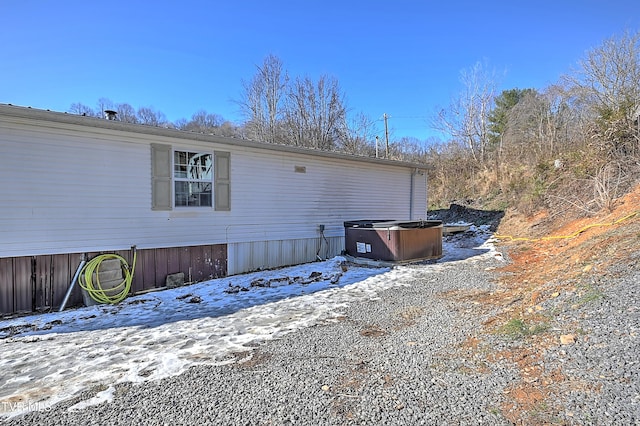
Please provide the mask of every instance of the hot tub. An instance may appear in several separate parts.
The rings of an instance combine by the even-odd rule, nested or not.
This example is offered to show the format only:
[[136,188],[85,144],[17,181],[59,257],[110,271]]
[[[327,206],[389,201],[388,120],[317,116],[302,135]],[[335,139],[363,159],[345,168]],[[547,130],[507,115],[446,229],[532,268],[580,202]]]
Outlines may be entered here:
[[430,220],[424,221],[367,220],[344,221],[345,233],[345,253],[351,256],[383,261],[400,262],[441,258],[442,254],[442,242],[443,226],[441,221]]

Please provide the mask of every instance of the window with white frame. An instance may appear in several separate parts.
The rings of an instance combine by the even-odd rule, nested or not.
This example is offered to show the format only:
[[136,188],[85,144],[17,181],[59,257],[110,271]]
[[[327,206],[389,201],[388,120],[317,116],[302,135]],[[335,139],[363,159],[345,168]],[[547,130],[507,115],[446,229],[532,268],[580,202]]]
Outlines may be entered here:
[[207,207],[212,207],[212,197],[213,175],[212,171],[213,161],[213,155],[209,153],[182,151],[174,151],[173,173],[174,185],[174,205],[178,207],[186,206]]

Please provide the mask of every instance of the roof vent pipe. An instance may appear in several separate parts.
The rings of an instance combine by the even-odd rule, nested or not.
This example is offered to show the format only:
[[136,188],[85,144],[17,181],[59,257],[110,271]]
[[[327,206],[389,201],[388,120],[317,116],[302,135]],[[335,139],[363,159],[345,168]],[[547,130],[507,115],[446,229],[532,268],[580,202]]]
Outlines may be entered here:
[[117,111],[111,110],[104,110],[105,118],[108,120],[116,120]]

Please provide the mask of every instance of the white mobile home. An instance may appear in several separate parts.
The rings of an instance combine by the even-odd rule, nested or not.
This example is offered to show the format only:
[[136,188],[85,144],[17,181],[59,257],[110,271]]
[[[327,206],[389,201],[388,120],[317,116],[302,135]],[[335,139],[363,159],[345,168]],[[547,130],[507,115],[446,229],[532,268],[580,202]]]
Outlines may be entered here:
[[424,166],[402,162],[345,155],[249,141],[0,104],[0,296],[0,313],[36,310],[59,305],[83,253],[115,252],[129,257],[132,245],[138,248],[134,292],[163,286],[167,274],[182,272],[193,281],[306,262],[339,254],[344,249],[344,221],[370,218],[404,220],[426,219],[427,185]]

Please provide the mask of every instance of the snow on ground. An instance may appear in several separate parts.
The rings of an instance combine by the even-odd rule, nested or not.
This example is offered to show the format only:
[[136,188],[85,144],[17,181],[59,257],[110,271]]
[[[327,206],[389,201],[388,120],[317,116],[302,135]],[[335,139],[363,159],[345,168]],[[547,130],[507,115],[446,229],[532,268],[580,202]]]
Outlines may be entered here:
[[453,266],[460,261],[471,261],[482,256],[502,257],[493,249],[488,228],[472,226],[468,232],[447,237],[443,243],[443,257],[436,262],[426,262],[419,265],[386,267],[359,266],[349,263],[343,257],[292,267],[223,278],[173,289],[149,293],[129,298],[117,305],[101,305],[0,321],[0,415],[12,416],[35,409],[45,409],[56,403],[70,398],[85,390],[98,389],[97,395],[70,408],[77,409],[111,400],[115,383],[154,380],[181,373],[191,366],[199,364],[221,364],[233,362],[235,354],[245,352],[267,340],[274,339],[301,328],[336,320],[351,302],[376,299],[381,291],[395,287],[408,285],[413,275]]

